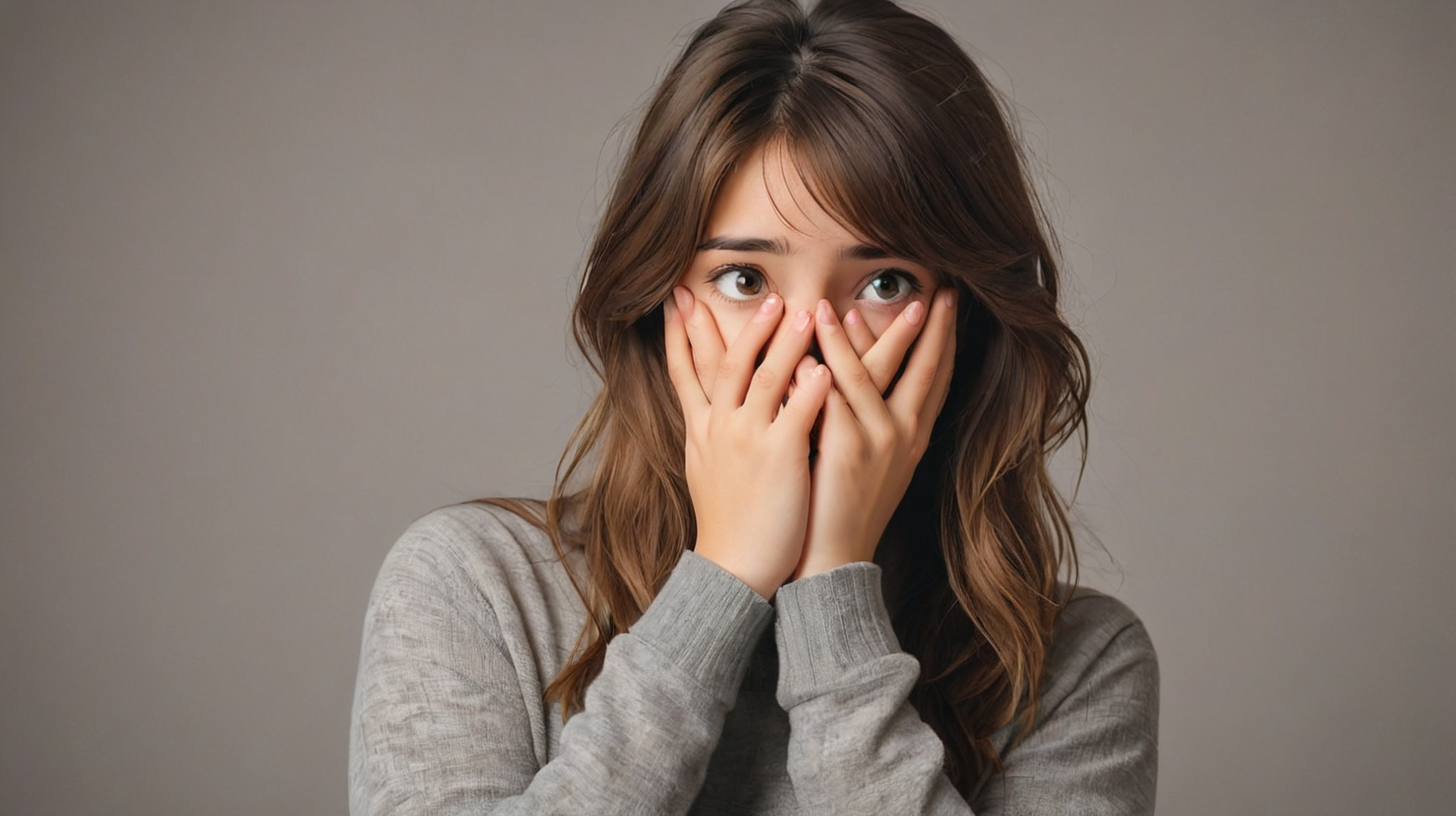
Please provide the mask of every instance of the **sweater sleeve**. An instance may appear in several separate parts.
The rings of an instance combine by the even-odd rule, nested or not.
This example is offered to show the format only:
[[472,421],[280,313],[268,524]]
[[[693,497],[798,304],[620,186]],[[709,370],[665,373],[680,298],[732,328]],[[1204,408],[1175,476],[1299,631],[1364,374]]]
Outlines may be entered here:
[[732,707],[754,643],[772,616],[772,608],[747,585],[693,552],[685,553],[666,584],[635,626],[611,640],[600,674],[588,687],[583,708],[565,724],[556,754],[543,764],[533,742],[527,697],[541,690],[523,687],[499,630],[500,604],[509,603],[510,592],[487,593],[451,568],[449,558],[435,558],[427,541],[386,558],[367,611],[351,733],[350,798],[352,816],[403,814],[685,813],[699,790],[727,711]]
[[[900,649],[881,595],[879,566],[857,562],[788,584],[778,592],[776,635],[780,657],[778,701],[789,713],[791,728],[787,767],[800,805],[810,814],[892,813],[937,814],[1151,814],[1156,770],[1157,666],[1146,634],[1132,616],[1090,629],[1074,618],[1055,635],[1038,721],[1023,741],[1003,755],[1004,771],[974,795],[975,809],[956,790],[943,771],[944,746],[908,700],[919,673],[918,660]],[[1115,600],[1098,597],[1126,612]]]

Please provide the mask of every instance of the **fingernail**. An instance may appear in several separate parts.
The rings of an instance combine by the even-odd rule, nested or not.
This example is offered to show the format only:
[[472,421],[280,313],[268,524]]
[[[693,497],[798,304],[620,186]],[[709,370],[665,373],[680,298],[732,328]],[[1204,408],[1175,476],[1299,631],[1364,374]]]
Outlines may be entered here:
[[673,296],[678,310],[685,316],[691,314],[692,304],[692,296],[684,287],[674,287],[673,292]]
[[765,322],[772,319],[776,315],[779,304],[778,298],[773,295],[769,295],[763,302],[758,311],[753,318],[754,322]]
[[794,327],[797,330],[803,330],[808,326],[811,319],[811,314],[807,311],[800,311],[796,316]]
[[845,325],[858,325],[863,318],[857,309],[851,309],[846,315],[843,321]]
[[917,300],[909,304],[903,312],[906,322],[911,325],[918,325],[921,321],[924,312],[923,303]]
[[817,316],[820,323],[828,325],[832,325],[836,319],[833,311],[827,300],[821,300],[817,307]]
[[822,377],[827,371],[827,367],[822,364],[815,367],[810,376],[817,377]]
[[955,304],[955,290],[948,287],[941,296],[943,305],[947,307],[953,307]]

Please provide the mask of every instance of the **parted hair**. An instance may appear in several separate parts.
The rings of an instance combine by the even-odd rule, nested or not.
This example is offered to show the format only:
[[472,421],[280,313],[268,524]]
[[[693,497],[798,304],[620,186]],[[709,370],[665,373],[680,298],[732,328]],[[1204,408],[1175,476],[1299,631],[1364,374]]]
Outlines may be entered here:
[[879,545],[896,550],[884,578],[901,588],[890,614],[902,646],[922,667],[910,700],[946,746],[945,771],[963,795],[1002,766],[989,737],[1013,721],[1020,736],[1033,721],[1053,624],[1065,597],[1059,582],[1076,580],[1076,557],[1066,504],[1047,473],[1050,454],[1076,434],[1085,464],[1089,362],[1085,348],[1061,315],[1056,244],[1035,194],[1005,106],[966,53],[939,26],[886,0],[824,0],[807,11],[791,0],[746,0],[731,4],[695,31],[646,105],[589,251],[573,320],[573,335],[602,386],[558,465],[556,485],[545,505],[495,499],[544,527],[561,556],[579,548],[588,570],[573,580],[589,614],[574,653],[546,692],[570,717],[601,668],[608,642],[639,619],[695,537],[695,518],[685,476],[684,421],[666,370],[662,305],[694,256],[716,194],[737,163],[768,142],[783,143],[816,200],[846,226],[893,256],[915,259],[961,292],[952,388],[917,470]]

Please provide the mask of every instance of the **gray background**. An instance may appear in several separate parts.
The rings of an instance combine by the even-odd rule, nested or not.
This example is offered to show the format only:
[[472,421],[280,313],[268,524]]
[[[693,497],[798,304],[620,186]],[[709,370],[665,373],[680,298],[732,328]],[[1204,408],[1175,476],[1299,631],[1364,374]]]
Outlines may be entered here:
[[[385,550],[411,520],[435,507],[486,494],[541,494],[592,385],[567,348],[567,306],[628,119],[691,27],[719,7],[712,2],[0,2],[0,320],[0,810],[7,814],[343,813],[349,708],[364,602]],[[920,6],[958,35],[1015,103],[1074,276],[1069,311],[1096,357],[1092,460],[1080,496],[1089,582],[1115,590],[1147,620],[1163,669],[1161,805],[1167,814],[1447,813],[1456,794],[1456,656],[1449,591],[1456,573],[1456,276],[1452,276],[1456,5],[1448,2],[1036,2],[939,0]]]

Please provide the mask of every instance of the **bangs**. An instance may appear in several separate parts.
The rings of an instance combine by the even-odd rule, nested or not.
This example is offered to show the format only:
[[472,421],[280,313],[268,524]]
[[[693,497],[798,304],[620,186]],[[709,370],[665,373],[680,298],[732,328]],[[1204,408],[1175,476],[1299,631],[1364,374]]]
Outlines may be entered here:
[[[936,179],[922,179],[916,168],[936,141],[925,137],[921,113],[897,94],[876,94],[829,71],[814,70],[801,77],[802,84],[781,111],[776,135],[768,141],[783,143],[795,171],[817,204],[866,243],[926,266],[945,282],[948,267],[956,262],[946,250],[965,241],[945,241],[942,223],[948,213],[932,204],[945,196],[930,188]],[[938,184],[945,187],[947,180],[942,173]]]

